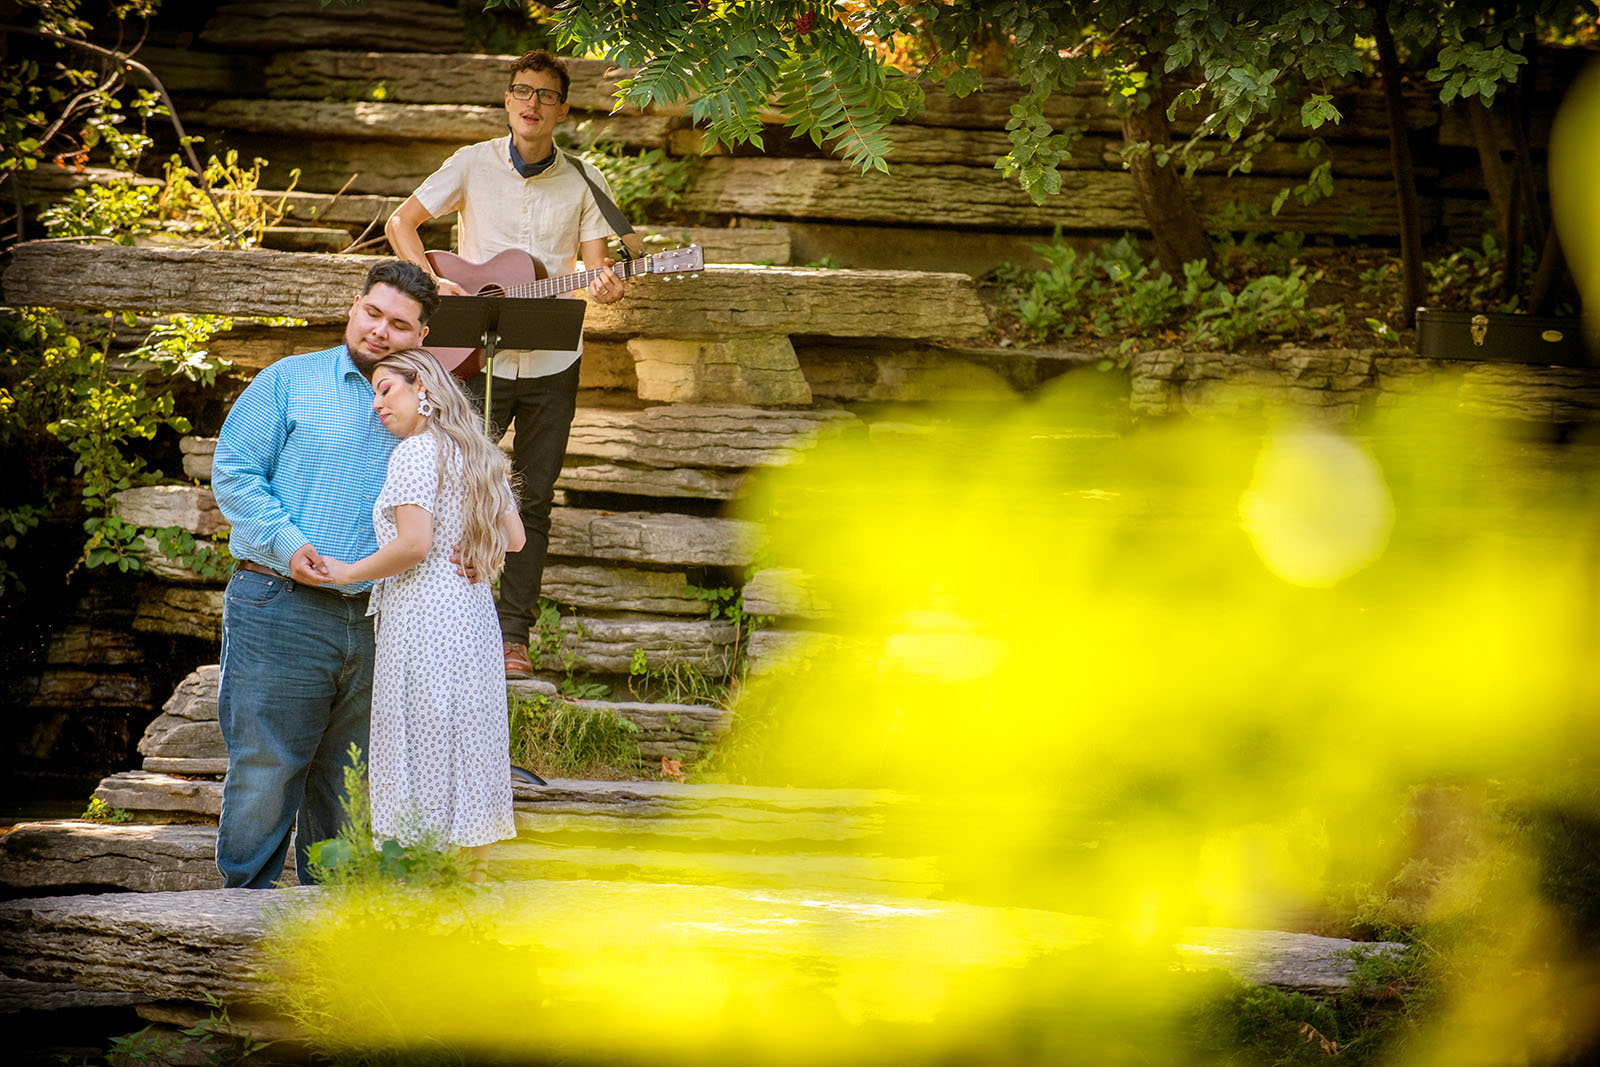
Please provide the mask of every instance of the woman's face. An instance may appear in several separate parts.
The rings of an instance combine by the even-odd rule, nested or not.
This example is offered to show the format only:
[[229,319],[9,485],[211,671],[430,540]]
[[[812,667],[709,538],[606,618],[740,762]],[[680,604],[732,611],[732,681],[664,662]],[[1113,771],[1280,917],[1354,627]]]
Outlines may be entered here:
[[419,384],[412,384],[390,367],[379,367],[373,374],[372,382],[375,393],[373,407],[385,428],[396,437],[405,438],[425,428],[426,418],[417,411],[423,391]]

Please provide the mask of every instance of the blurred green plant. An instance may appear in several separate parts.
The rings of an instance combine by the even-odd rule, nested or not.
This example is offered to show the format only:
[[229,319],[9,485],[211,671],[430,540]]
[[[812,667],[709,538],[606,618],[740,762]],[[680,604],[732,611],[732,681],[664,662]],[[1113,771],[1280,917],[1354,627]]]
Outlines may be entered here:
[[1310,278],[1304,265],[1294,265],[1282,274],[1259,274],[1233,286],[1215,278],[1207,265],[1198,261],[1185,264],[1182,286],[1142,254],[1139,244],[1127,235],[1086,254],[1065,243],[1059,235],[1050,243],[1031,246],[1047,263],[1041,270],[1024,270],[1008,264],[994,272],[1001,289],[1000,307],[1014,316],[1022,337],[1036,343],[1081,336],[1097,339],[1120,339],[1122,352],[1165,346],[1234,348],[1242,344],[1306,337],[1344,320],[1339,308],[1310,306]]
[[[118,491],[159,481],[162,472],[150,469],[137,445],[154,440],[160,432],[189,433],[189,419],[177,413],[171,382],[178,379],[210,385],[228,364],[209,355],[206,346],[214,335],[232,327],[228,319],[208,316],[178,317],[153,327],[144,342],[126,354],[127,362],[148,368],[141,373],[113,363],[113,313],[69,325],[57,312],[37,308],[13,308],[0,313],[0,333],[9,361],[0,380],[0,443],[19,446],[18,488],[52,513],[75,494],[87,538],[77,563],[87,567],[114,566],[123,571],[140,570],[143,539],[157,533],[128,524],[117,515],[113,498]],[[6,551],[18,551],[24,531],[13,524]],[[134,317],[124,314],[123,326],[133,326]],[[16,512],[38,520],[42,514]]]
[[[559,132],[556,139],[558,144],[604,175],[617,205],[624,215],[637,223],[642,221],[652,211],[671,212],[692,186],[696,175],[697,163],[696,159],[672,157],[659,147],[637,152],[622,144],[602,141],[585,144],[576,142],[572,134]],[[579,126],[576,132],[581,139],[588,129],[586,123]]]

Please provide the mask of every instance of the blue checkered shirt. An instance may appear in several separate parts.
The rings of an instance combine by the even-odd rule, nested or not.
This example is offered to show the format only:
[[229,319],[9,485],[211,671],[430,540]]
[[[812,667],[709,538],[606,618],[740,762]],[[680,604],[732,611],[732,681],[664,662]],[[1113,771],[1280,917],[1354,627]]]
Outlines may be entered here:
[[[308,542],[321,554],[347,561],[359,560],[377,550],[372,520],[373,503],[385,479],[388,459],[398,440],[383,428],[372,408],[374,393],[342,344],[332,349],[284,358],[258,374],[233,405],[222,428],[215,453],[212,483],[218,506],[231,526],[230,552],[237,559],[253,561],[288,575],[290,557]],[[357,593],[371,583],[355,583],[342,590]]]

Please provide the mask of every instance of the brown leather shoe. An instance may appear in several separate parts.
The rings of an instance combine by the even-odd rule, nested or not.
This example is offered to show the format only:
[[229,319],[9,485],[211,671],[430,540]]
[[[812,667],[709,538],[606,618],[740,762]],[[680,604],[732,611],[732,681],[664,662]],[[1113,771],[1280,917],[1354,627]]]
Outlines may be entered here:
[[533,677],[533,667],[526,644],[512,641],[503,641],[505,677],[512,680],[525,680]]

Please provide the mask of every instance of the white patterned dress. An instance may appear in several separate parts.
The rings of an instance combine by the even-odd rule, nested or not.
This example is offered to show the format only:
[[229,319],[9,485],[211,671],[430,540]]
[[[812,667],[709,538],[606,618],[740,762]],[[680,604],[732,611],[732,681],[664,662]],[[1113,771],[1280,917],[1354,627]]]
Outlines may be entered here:
[[[409,846],[425,838],[438,845],[474,846],[514,837],[509,750],[509,729],[501,634],[490,587],[459,576],[449,557],[464,530],[460,453],[453,443],[426,430],[401,440],[393,451],[372,517],[380,546],[396,538],[395,507],[405,504],[419,505],[434,515],[433,543],[426,558],[415,567],[375,584],[368,613],[375,616],[376,642],[369,763],[373,831],[378,840],[393,838]],[[440,446],[449,450],[451,476],[439,490],[435,455]]]

